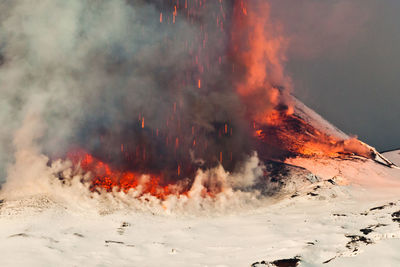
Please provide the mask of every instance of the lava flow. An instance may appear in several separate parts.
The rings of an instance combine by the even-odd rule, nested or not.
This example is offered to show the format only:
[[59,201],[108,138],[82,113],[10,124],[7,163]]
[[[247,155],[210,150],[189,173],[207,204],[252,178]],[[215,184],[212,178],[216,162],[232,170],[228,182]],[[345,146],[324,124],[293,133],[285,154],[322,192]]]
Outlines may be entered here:
[[75,166],[79,166],[84,172],[90,172],[92,178],[89,190],[98,192],[100,188],[109,192],[115,189],[120,190],[126,193],[131,189],[136,189],[136,192],[142,194],[149,194],[157,197],[163,199],[167,196],[173,194],[179,195],[182,194],[186,194],[184,183],[181,181],[179,188],[175,185],[161,185],[162,177],[158,175],[147,174],[145,175],[128,171],[119,171],[112,168],[112,167],[82,150],[79,150],[69,153],[68,157]]

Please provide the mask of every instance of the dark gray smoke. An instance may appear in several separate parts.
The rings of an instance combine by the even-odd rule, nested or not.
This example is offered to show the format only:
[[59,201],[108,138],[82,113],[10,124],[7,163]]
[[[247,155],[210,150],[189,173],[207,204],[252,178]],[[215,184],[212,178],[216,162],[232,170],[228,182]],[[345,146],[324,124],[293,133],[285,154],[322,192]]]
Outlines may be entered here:
[[[2,151],[0,162],[12,162],[12,135],[28,114],[38,114],[46,125],[44,134],[39,141],[42,152],[53,158],[63,157],[72,149],[83,149],[102,159],[124,168],[146,171],[165,169],[174,173],[181,164],[182,173],[192,173],[196,167],[191,163],[201,158],[205,165],[215,165],[222,159],[230,169],[235,168],[235,162],[248,152],[247,126],[243,127],[244,111],[226,73],[231,68],[225,56],[229,45],[231,1],[212,2],[199,6],[199,1],[188,1],[188,8],[184,7],[186,1],[179,1],[176,14],[174,4],[167,1],[63,1],[44,0],[36,2],[21,1],[3,2],[0,7],[1,33],[1,56],[0,79],[1,86],[0,119],[2,127],[0,134]],[[223,30],[217,23],[217,16],[220,23],[224,23]]]

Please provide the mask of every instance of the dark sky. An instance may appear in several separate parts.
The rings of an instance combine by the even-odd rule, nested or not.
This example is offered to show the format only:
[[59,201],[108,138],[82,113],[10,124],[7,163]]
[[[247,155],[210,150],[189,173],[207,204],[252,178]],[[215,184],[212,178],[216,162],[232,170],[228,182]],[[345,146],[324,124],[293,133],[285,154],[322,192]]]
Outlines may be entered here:
[[283,0],[272,5],[272,12],[276,12],[276,16],[284,20],[284,27],[291,39],[291,44],[288,55],[287,71],[292,75],[294,87],[294,94],[321,115],[347,133],[356,135],[362,140],[382,151],[400,147],[400,1],[396,0],[373,1],[367,0],[341,0],[323,1],[309,0],[296,2]]

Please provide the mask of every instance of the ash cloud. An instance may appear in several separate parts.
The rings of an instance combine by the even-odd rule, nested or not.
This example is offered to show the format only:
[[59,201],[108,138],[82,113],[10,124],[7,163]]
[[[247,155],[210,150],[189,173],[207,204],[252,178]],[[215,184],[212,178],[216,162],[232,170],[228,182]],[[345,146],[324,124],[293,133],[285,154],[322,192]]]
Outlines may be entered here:
[[[43,0],[37,2],[21,1],[3,2],[0,6],[0,47],[1,55],[0,78],[0,116],[1,176],[4,181],[6,166],[14,161],[13,136],[28,114],[38,114],[45,126],[38,142],[41,152],[53,158],[63,157],[73,146],[85,149],[99,157],[123,168],[135,168],[145,171],[151,168],[161,169],[178,165],[180,160],[190,160],[188,149],[181,152],[160,149],[166,141],[184,147],[191,147],[193,127],[197,136],[195,141],[209,148],[195,156],[206,160],[211,167],[217,164],[220,150],[225,160],[233,154],[232,163],[224,167],[234,171],[237,161],[250,154],[249,135],[244,117],[245,110],[231,85],[230,77],[226,74],[231,67],[224,56],[228,47],[231,1],[224,2],[225,30],[222,34],[215,26],[214,12],[220,12],[219,3],[211,3],[187,17],[178,14],[173,24],[173,5],[164,1],[79,1]],[[136,154],[140,144],[150,144],[145,148],[139,147],[140,153],[155,157],[150,160],[152,167],[144,161],[131,164],[131,159],[121,158],[121,144],[131,156]],[[226,124],[235,134],[228,138],[219,138]],[[154,136],[158,129],[163,138],[154,142],[149,136]],[[204,41],[200,37],[199,32],[208,32]],[[160,13],[163,13],[163,20],[160,24]],[[160,155],[163,159],[159,160],[153,155]],[[196,171],[189,168],[188,173]]]

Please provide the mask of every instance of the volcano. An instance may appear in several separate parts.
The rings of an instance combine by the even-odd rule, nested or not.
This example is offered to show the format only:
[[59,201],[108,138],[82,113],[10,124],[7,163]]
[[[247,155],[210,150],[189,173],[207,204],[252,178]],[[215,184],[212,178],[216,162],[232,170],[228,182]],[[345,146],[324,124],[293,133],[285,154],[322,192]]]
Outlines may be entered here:
[[[278,266],[282,262],[302,266],[310,264],[332,266],[363,266],[370,264],[392,264],[396,256],[400,233],[398,223],[400,176],[399,169],[390,164],[383,164],[386,155],[375,154],[380,160],[347,153],[336,157],[301,155],[288,158],[284,162],[264,161],[261,173],[250,181],[244,181],[255,175],[259,162],[253,159],[248,162],[250,166],[237,177],[224,173],[222,168],[209,172],[199,173],[189,190],[184,194],[171,193],[165,188],[163,192],[150,180],[124,192],[116,190],[90,192],[90,185],[84,186],[84,180],[93,177],[77,173],[69,162],[54,162],[50,165],[47,160],[33,152],[24,151],[23,172],[16,164],[19,180],[9,180],[0,192],[1,249],[10,256],[0,258],[0,263],[5,266],[26,265],[42,266],[45,259],[49,265],[61,261],[74,264],[83,263],[92,267],[108,261],[122,265],[139,264],[174,266],[183,264],[191,266],[223,264],[229,266]],[[400,151],[388,153],[393,160]],[[22,252],[26,257],[17,257]],[[97,255],[88,257],[88,253]]]
[[400,213],[398,151],[385,154],[336,128],[296,98],[296,86],[285,70],[290,42],[279,20],[275,18],[269,0],[172,0],[56,1],[14,1],[0,4],[0,73],[1,89],[0,174],[5,173],[0,193],[0,252],[0,266],[225,266],[364,266],[368,263],[384,266],[397,262]]
[[[68,138],[63,137],[64,146],[57,149],[44,141],[43,150],[54,161],[61,158],[70,160],[76,168],[91,174],[91,191],[118,189],[126,192],[141,185],[145,193],[149,192],[162,198],[169,194],[185,194],[193,186],[197,174],[220,166],[229,173],[238,173],[255,151],[262,162],[275,162],[282,163],[287,159],[299,156],[341,158],[361,157],[375,160],[388,166],[394,165],[381,156],[376,150],[336,129],[293,97],[291,80],[284,70],[286,49],[288,42],[281,30],[271,19],[269,4],[265,1],[193,1],[149,2],[151,16],[145,16],[137,21],[126,21],[142,28],[132,38],[133,45],[124,41],[129,37],[121,35],[111,47],[107,42],[101,50],[90,47],[83,59],[83,65],[92,64],[91,52],[102,58],[94,65],[106,79],[78,99],[84,111],[78,115],[79,122],[72,125],[74,130]],[[85,82],[87,76],[77,78],[83,88],[91,87],[92,83]],[[97,33],[85,28],[84,32],[96,40]],[[150,38],[145,31],[156,31],[158,38]],[[135,8],[148,6],[144,3],[128,3]],[[55,139],[53,133],[46,133],[49,140]],[[91,70],[93,74],[97,77],[97,70]]]

